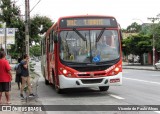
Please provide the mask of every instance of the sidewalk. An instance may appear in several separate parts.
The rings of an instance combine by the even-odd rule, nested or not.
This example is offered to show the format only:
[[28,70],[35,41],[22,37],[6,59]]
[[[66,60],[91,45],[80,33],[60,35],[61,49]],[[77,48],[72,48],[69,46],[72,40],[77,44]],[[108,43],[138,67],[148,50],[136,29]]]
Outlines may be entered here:
[[122,68],[125,69],[129,69],[142,70],[146,70],[155,71],[159,71],[160,69],[158,70],[153,67],[153,65],[142,65],[139,63],[131,63],[123,62],[122,64]]
[[[14,66],[14,64],[11,64],[12,70],[12,78],[11,85],[11,89],[10,93],[11,99],[10,98],[11,104],[9,105],[41,105],[41,103],[37,100],[38,98],[38,96],[34,97],[35,98],[30,98],[22,100],[20,96],[20,89],[19,91],[18,86],[16,82],[15,81],[15,71],[13,70]],[[31,75],[31,80],[32,90],[35,95],[37,95],[37,86],[39,85],[37,85],[39,77],[37,74],[30,73]],[[5,112],[1,112],[0,110],[0,114],[23,114],[24,112],[17,111],[15,112],[9,112],[11,111],[7,112],[9,111]],[[10,106],[6,104],[5,94],[3,92],[2,97],[2,104],[0,104],[0,106]],[[31,114],[31,112],[26,112],[29,114]]]
[[[16,82],[15,81],[15,73],[13,70],[12,73],[13,78],[11,84],[11,93],[10,91],[11,99],[11,103],[17,105],[21,105],[22,104],[21,101],[20,97],[19,93],[20,95],[20,90],[18,90],[18,86]],[[6,102],[5,98],[5,94],[3,92],[2,99],[2,105],[6,105],[5,102]]]

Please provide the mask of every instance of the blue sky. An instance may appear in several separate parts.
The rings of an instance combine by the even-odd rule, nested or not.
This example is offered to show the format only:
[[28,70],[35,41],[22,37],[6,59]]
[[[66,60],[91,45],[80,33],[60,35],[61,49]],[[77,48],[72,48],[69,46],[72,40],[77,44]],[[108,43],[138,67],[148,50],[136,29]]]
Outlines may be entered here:
[[[88,14],[101,15],[107,15],[114,16],[120,24],[122,28],[126,28],[129,25],[134,22],[136,22],[140,24],[144,23],[148,23],[152,21],[147,20],[148,17],[156,17],[159,13],[160,15],[160,7],[159,9],[160,0],[41,0],[39,4],[35,7],[31,13],[31,17],[37,14],[50,17],[53,21],[57,19],[59,18],[57,17],[72,15],[84,15]],[[16,0],[18,1],[16,4],[21,7],[22,13],[23,15],[24,13],[25,0]],[[34,6],[39,0],[30,0],[30,8],[31,10]]]

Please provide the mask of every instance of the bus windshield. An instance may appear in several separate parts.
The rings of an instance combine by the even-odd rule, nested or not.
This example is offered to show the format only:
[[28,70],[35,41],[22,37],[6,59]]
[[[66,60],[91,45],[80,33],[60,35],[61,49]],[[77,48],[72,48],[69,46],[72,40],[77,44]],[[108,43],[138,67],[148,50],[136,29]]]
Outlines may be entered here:
[[120,45],[118,38],[118,34],[117,30],[104,30],[106,29],[98,30],[78,30],[74,29],[71,31],[61,31],[60,34],[60,56],[61,60],[68,62],[85,63],[93,63],[110,61],[118,59],[120,56]]

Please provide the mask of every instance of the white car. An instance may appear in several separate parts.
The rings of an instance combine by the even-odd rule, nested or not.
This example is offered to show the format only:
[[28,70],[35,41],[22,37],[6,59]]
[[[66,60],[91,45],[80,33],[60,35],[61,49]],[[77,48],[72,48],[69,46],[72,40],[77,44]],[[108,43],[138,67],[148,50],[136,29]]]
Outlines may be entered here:
[[160,69],[160,60],[156,63],[155,64],[155,69]]

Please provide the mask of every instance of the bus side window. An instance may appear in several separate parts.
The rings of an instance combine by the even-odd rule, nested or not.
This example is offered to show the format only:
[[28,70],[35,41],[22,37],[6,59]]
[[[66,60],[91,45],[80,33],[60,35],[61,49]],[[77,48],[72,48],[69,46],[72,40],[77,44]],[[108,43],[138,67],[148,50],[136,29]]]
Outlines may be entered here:
[[54,43],[58,43],[58,38],[56,33],[54,31],[53,37],[54,35]]
[[47,54],[46,53],[46,38],[45,36],[42,43],[43,47],[43,55]]
[[52,31],[49,36],[49,41],[50,47],[49,48],[50,52],[53,52],[53,38]]
[[51,48],[53,48],[52,52],[54,52],[54,31],[52,31],[52,43],[53,47]]

